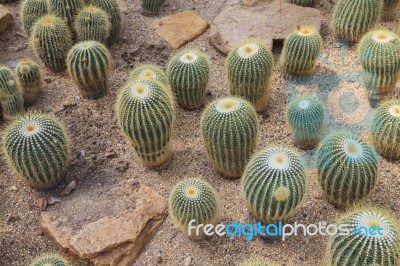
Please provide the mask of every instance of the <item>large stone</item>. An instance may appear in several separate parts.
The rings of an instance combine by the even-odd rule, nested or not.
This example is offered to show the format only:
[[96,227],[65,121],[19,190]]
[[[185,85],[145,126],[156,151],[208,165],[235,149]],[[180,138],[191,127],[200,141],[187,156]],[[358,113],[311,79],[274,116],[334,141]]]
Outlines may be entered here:
[[320,30],[322,25],[323,18],[319,10],[314,8],[303,7],[277,0],[266,0],[260,2],[255,5],[235,5],[226,7],[214,20],[211,26],[209,39],[211,44],[221,53],[226,54],[238,43],[249,38],[255,38],[263,40],[268,47],[272,47],[274,40],[283,41],[287,35],[293,31],[299,25],[308,25],[313,26]]
[[69,214],[64,212],[49,210],[41,213],[41,222],[44,232],[51,236],[61,247],[75,254],[81,258],[90,260],[93,265],[106,265],[125,266],[132,262],[136,257],[142,248],[153,236],[163,221],[167,214],[167,203],[162,197],[147,186],[141,185],[128,197],[131,202],[134,202],[134,208],[127,208],[122,214],[104,216],[94,221],[79,223],[79,225],[75,224],[73,220],[73,213]]
[[191,11],[184,11],[179,13],[161,18],[154,21],[154,27],[157,34],[164,38],[169,45],[174,49],[178,49],[185,44],[195,39],[204,33],[208,27],[207,21],[202,18],[195,13]]
[[0,4],[0,33],[1,33],[5,31],[7,27],[13,23],[13,16],[9,10],[9,9],[5,7],[6,6]]

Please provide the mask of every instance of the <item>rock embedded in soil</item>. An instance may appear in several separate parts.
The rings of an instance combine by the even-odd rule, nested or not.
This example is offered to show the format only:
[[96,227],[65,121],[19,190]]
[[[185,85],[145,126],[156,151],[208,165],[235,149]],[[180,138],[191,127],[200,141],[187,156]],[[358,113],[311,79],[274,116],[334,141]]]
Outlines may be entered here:
[[272,48],[273,41],[282,41],[299,25],[307,25],[312,26],[320,30],[322,25],[323,17],[320,11],[314,8],[303,7],[277,0],[266,0],[250,6],[242,5],[234,5],[225,7],[215,19],[211,25],[209,40],[213,47],[218,51],[224,54],[228,54],[231,49],[238,43],[249,38],[255,38],[263,40],[267,46]]
[[13,22],[13,16],[9,10],[8,8],[3,5],[0,4],[0,33],[4,32],[8,26],[12,24]]

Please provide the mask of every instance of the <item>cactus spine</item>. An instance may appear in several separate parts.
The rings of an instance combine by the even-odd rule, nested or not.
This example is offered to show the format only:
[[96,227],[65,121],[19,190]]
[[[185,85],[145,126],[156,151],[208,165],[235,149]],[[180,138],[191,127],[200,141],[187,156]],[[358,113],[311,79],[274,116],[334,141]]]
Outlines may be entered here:
[[334,204],[341,207],[346,207],[367,198],[377,183],[379,162],[379,157],[373,149],[364,143],[355,135],[345,132],[337,132],[326,137],[321,144],[317,154],[318,179],[329,200]]
[[206,90],[210,73],[210,65],[206,55],[197,49],[190,49],[188,50],[184,50],[178,53],[173,57],[171,59],[168,66],[168,75],[171,88],[175,95],[178,104],[185,109],[195,109],[203,105],[206,97]]
[[325,112],[321,102],[316,96],[301,96],[293,99],[289,104],[286,117],[287,121],[292,133],[292,138],[295,144],[300,147],[306,149],[314,148],[319,141],[325,127]]
[[11,70],[7,67],[3,65],[0,65],[0,113],[7,119],[8,119],[17,114],[23,111],[23,98],[20,90]]
[[142,9],[142,13],[146,14],[144,15],[149,15],[151,16],[156,15],[159,13],[162,6],[165,2],[165,0],[142,0],[142,6],[141,4]]
[[258,258],[254,259],[250,259],[242,262],[239,266],[280,266],[277,263],[268,259],[262,258]]
[[39,256],[33,260],[30,266],[68,266],[70,265],[64,258],[57,254],[45,254],[43,255]]
[[[347,228],[350,229],[350,234],[346,235],[338,234],[331,235],[328,244],[328,263],[332,266],[374,265],[396,266],[399,262],[399,235],[398,222],[385,211],[381,209],[367,206],[354,209],[346,213],[338,220],[338,224],[348,224]],[[372,234],[371,229],[374,231]]]
[[72,45],[71,33],[66,23],[58,17],[51,15],[47,15],[40,18],[34,26],[32,32],[30,40],[31,44],[37,55],[50,70],[57,72],[65,70],[66,66],[65,60],[68,52]]
[[296,31],[292,32],[285,40],[282,52],[281,61],[281,65],[284,71],[291,74],[296,75],[305,75],[310,73],[314,70],[317,60],[322,48],[322,38],[318,31],[312,27],[304,26],[299,26]]
[[383,97],[392,92],[396,85],[396,84],[400,77],[400,38],[395,34],[386,30],[378,29],[380,30],[375,30],[368,33],[363,37],[359,44],[359,55],[362,60],[362,66],[364,70],[364,79],[368,90],[372,98],[375,99],[379,97]]
[[313,6],[317,4],[318,0],[288,0],[289,3],[294,4],[301,6],[309,7]]
[[168,86],[168,79],[166,75],[162,69],[155,65],[151,64],[142,64],[135,68],[131,73],[129,77],[128,82],[132,82],[136,80],[144,79],[148,79],[160,82],[163,86]]
[[254,105],[257,112],[265,111],[269,102],[270,92],[269,88],[273,65],[273,58],[272,54],[261,42],[252,40],[246,40],[230,52],[226,60],[226,68],[228,80],[229,94],[245,98]]
[[173,98],[169,91],[159,83],[151,80],[137,80],[124,86],[117,96],[116,111],[119,126],[134,149],[137,156],[145,166],[152,168],[157,167],[163,164],[169,159],[171,152],[171,138],[175,114]]
[[264,149],[253,156],[247,165],[243,175],[241,185],[243,194],[250,211],[257,219],[265,223],[273,223],[287,220],[301,203],[306,191],[306,176],[303,163],[295,151],[285,147],[277,146]]
[[219,210],[219,201],[216,193],[213,187],[209,183],[197,178],[189,178],[178,183],[171,191],[169,199],[169,212],[175,223],[190,237],[194,238],[194,239],[203,237],[203,234],[196,236],[194,230],[188,231],[188,225],[191,220],[196,220],[191,224],[194,226],[201,224],[211,224],[215,222],[217,218]]
[[110,34],[111,29],[109,15],[104,11],[100,8],[93,6],[87,6],[82,9],[77,16],[74,23],[74,27],[78,37],[78,39],[82,41],[87,40],[91,40],[98,41],[104,43],[106,42]]
[[21,16],[22,22],[24,29],[28,36],[32,35],[31,34],[31,31],[34,24],[39,18],[47,14],[49,9],[47,0],[26,0],[22,2],[21,7]]
[[393,159],[400,159],[400,99],[392,99],[384,102],[380,105],[374,117],[372,127],[372,131],[374,143],[375,147],[382,156]]
[[20,84],[22,88],[24,101],[29,104],[34,103],[37,99],[41,91],[42,81],[40,66],[30,58],[22,58],[19,62],[16,68],[16,74],[18,78]]
[[259,125],[256,113],[254,109],[250,103],[243,99],[238,97],[231,96],[218,99],[209,104],[204,111],[201,118],[201,130],[203,142],[210,162],[220,174],[229,178],[237,178],[241,176],[246,164],[255,150],[257,144],[259,131]]
[[382,1],[372,0],[339,0],[336,4],[333,14],[333,28],[337,37],[341,38],[346,39],[351,42],[355,42],[359,40],[362,36],[365,33],[372,29],[380,19],[383,5]]
[[71,153],[69,143],[69,138],[63,125],[54,115],[34,112],[28,112],[15,119],[12,123],[7,126],[3,139],[3,151],[10,167],[27,181],[32,187],[40,189],[47,189],[53,187],[58,184],[61,179],[60,173],[65,169]]
[[111,25],[110,23],[111,28],[110,33],[110,39],[115,39],[118,35],[120,30],[121,24],[121,12],[117,0],[92,0],[92,5],[95,6],[102,8],[109,16]]
[[68,72],[70,76],[78,86],[82,95],[86,98],[91,99],[97,99],[103,96],[107,93],[107,79],[111,64],[111,58],[107,48],[101,43],[94,41],[84,41],[73,46],[67,56],[67,62]]
[[384,0],[383,16],[383,20],[386,21],[390,21],[395,19],[396,14],[396,10],[400,2],[400,0]]
[[49,4],[51,13],[64,20],[69,24],[67,25],[72,25],[74,19],[79,12],[80,10],[85,4],[84,0],[49,0]]

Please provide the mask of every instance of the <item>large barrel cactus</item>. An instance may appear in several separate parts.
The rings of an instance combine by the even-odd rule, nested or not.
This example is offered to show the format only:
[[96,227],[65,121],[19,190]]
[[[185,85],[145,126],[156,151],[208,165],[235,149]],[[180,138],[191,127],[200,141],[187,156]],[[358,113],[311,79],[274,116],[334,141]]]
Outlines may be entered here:
[[91,4],[98,7],[102,8],[104,11],[108,13],[110,20],[111,25],[110,36],[109,40],[115,40],[117,37],[119,33],[121,26],[121,13],[119,5],[117,0],[92,0]]
[[30,36],[31,32],[31,30],[35,22],[41,17],[47,14],[49,10],[48,1],[46,0],[26,0],[21,3],[21,18],[24,29],[28,36]]

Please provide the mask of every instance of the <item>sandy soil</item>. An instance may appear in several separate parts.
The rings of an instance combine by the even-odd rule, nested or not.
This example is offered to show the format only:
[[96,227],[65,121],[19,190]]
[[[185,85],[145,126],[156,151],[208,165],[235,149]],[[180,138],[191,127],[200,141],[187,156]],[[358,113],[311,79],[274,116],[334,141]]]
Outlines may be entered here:
[[[108,211],[110,206],[118,206],[118,198],[106,198],[101,191],[123,186],[128,182],[139,181],[149,185],[167,199],[170,188],[178,181],[188,176],[200,176],[215,187],[222,200],[222,211],[219,222],[227,224],[236,221],[244,223],[250,220],[239,190],[239,181],[227,181],[217,174],[206,160],[198,129],[202,109],[192,112],[177,108],[177,121],[173,139],[174,154],[170,164],[158,170],[147,170],[135,160],[131,149],[121,135],[117,127],[113,107],[117,91],[126,80],[131,69],[141,62],[152,62],[164,67],[173,50],[152,30],[152,18],[142,16],[139,11],[139,1],[125,1],[121,3],[123,11],[123,27],[119,38],[110,48],[113,60],[113,70],[109,78],[110,90],[107,96],[96,101],[82,100],[77,89],[66,73],[54,74],[43,68],[44,76],[44,92],[33,108],[54,113],[64,121],[71,135],[74,155],[66,175],[66,181],[53,191],[41,193],[30,188],[11,173],[4,160],[0,160],[0,265],[27,265],[38,254],[57,250],[55,245],[42,232],[39,221],[39,211],[35,206],[35,200],[41,196],[57,195],[61,188],[71,180],[76,180],[78,184],[74,192],[67,197],[69,202],[75,202],[82,194],[101,204],[92,204],[88,215],[88,208],[80,207],[79,203],[72,209],[77,217],[93,219],[97,213]],[[297,237],[284,241],[268,241],[257,238],[249,242],[241,238],[216,237],[200,242],[189,241],[173,224],[168,217],[156,235],[142,251],[134,265],[182,265],[186,257],[192,257],[192,265],[236,265],[244,259],[256,256],[266,256],[284,265],[324,265],[326,237]],[[279,67],[275,67],[272,86],[272,99],[268,111],[260,115],[261,133],[258,149],[273,143],[291,145],[290,133],[286,128],[284,115],[287,102],[286,81],[280,73]],[[326,201],[316,181],[316,170],[311,168],[307,170],[309,180],[307,197],[292,220],[303,223],[333,222],[340,212]],[[400,218],[399,186],[400,164],[382,159],[379,182],[368,202],[386,208]],[[0,62],[14,68],[19,57],[35,57],[28,45],[19,21],[18,4],[7,5],[15,15],[15,24],[0,36]],[[208,42],[208,31],[186,47],[198,47],[209,55],[213,69],[207,102],[227,94],[227,89],[224,70],[224,58],[213,49]],[[171,0],[158,16],[164,16],[183,10],[194,10],[211,23],[222,5],[222,1],[194,0]],[[322,0],[320,6],[325,18],[323,30],[325,56],[339,66],[341,58],[341,51],[329,28],[330,15],[335,1]],[[331,67],[319,62],[316,75],[354,70],[353,63],[357,58],[355,47],[350,47],[347,52],[345,66]],[[106,148],[112,148],[119,155],[115,158],[104,158]],[[397,22],[383,23],[385,27],[396,31],[400,18],[398,14]],[[86,265],[86,262],[69,257],[75,265]],[[277,60],[281,47],[277,44],[274,48],[274,54]],[[316,89],[312,85],[298,90],[309,92]],[[127,163],[130,167],[124,172],[119,168]],[[4,128],[4,122],[0,122],[0,133]],[[11,214],[17,221],[8,221]],[[49,208],[60,208],[56,205]]]

